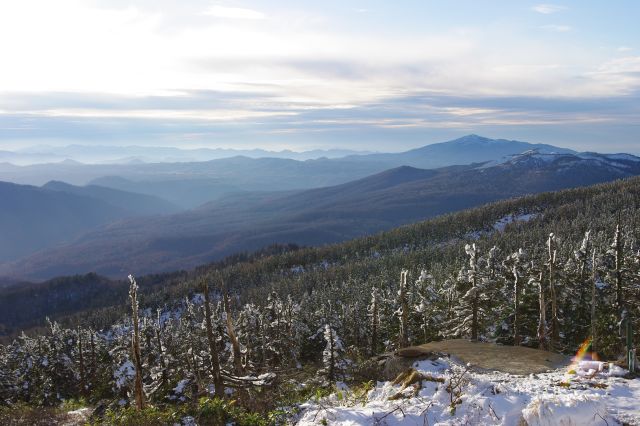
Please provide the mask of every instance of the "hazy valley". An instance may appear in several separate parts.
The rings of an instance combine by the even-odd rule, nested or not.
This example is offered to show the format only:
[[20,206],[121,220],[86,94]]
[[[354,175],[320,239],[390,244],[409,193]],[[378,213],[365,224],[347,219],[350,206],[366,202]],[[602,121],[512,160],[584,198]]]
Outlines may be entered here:
[[[6,214],[24,221],[19,227],[4,221],[17,234],[7,240],[7,250],[20,242],[23,246],[22,259],[11,259],[0,267],[0,275],[16,279],[35,278],[44,279],[59,275],[94,272],[114,277],[125,275],[186,269],[239,252],[250,252],[272,244],[319,245],[347,240],[420,220],[506,198],[604,182],[640,174],[640,158],[629,155],[578,154],[568,150],[549,146],[485,139],[474,135],[401,154],[376,154],[327,160],[252,159],[235,157],[210,163],[156,164],[140,171],[146,180],[131,181],[121,177],[99,177],[92,180],[95,184],[79,187],[51,181],[40,189],[49,196],[79,196],[87,203],[72,208],[87,224],[68,215],[46,226],[60,233],[46,239],[29,234],[34,228],[27,220],[43,223],[41,218],[31,218],[20,211],[54,211],[55,204],[45,200],[22,206],[17,202],[8,203],[14,210]],[[461,163],[479,159],[473,164],[424,169],[404,165],[333,186],[324,186],[324,182],[349,180],[364,172],[405,163],[416,165]],[[176,213],[177,198],[193,194],[204,204]],[[165,180],[179,169],[189,176]],[[236,188],[224,187],[223,183],[213,184],[213,180],[235,182]],[[33,191],[33,187],[13,186],[14,192],[21,188]],[[259,183],[270,190],[255,191]]]

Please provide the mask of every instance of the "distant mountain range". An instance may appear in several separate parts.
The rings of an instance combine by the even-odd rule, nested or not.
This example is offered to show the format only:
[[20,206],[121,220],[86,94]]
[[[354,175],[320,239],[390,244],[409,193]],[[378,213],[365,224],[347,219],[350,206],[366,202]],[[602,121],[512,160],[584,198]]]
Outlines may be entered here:
[[340,184],[381,171],[388,167],[375,163],[352,161],[341,161],[326,159],[301,161],[279,158],[266,158],[254,159],[240,156],[204,162],[166,163],[141,164],[87,165],[70,162],[24,166],[16,166],[9,164],[0,164],[0,180],[40,186],[51,180],[58,180],[77,185],[93,184],[112,187],[116,189],[139,192],[162,197],[185,208],[192,208],[225,195],[246,191],[275,191],[312,188]]
[[18,258],[63,242],[71,241],[82,233],[99,226],[129,217],[174,213],[180,210],[175,205],[155,197],[142,194],[135,194],[104,187],[94,186],[78,187],[59,182],[52,181],[41,187],[0,182],[0,199],[2,203],[0,210],[0,234],[2,238],[0,245],[0,260],[4,261]]
[[237,156],[245,156],[251,158],[258,158],[273,157],[300,160],[323,158],[335,158],[358,154],[366,154],[370,152],[339,149],[313,150],[298,152],[289,150],[273,151],[258,149],[240,149],[206,148],[183,149],[174,147],[133,146],[76,145],[59,146],[37,146],[14,151],[0,151],[0,161],[20,165],[52,163],[68,160],[89,164],[133,164],[168,162],[198,162]]
[[180,208],[177,206],[160,198],[148,195],[120,190],[96,185],[78,186],[71,185],[60,181],[50,181],[41,187],[46,190],[55,191],[93,198],[123,209],[130,212],[132,216],[138,216],[164,214],[179,212]]
[[552,146],[499,139],[495,140],[475,135],[470,135],[452,141],[434,144],[402,153],[390,154],[349,155],[341,158],[324,158],[301,161],[285,158],[268,157],[256,158],[238,156],[201,162],[191,162],[85,165],[70,160],[52,164],[41,164],[21,167],[5,163],[0,165],[0,180],[33,185],[41,185],[51,180],[63,181],[76,185],[94,184],[121,190],[146,194],[163,198],[183,208],[192,208],[227,195],[251,191],[280,191],[299,190],[337,185],[358,179],[396,167],[405,165],[426,169],[488,161],[500,161],[512,155],[536,148],[540,153],[572,153],[573,151]]
[[[576,153],[544,146],[522,153],[504,156],[480,163],[427,170],[408,166],[401,166],[364,178],[335,186],[299,191],[241,193],[226,196],[195,209],[167,216],[125,220],[85,234],[71,243],[53,250],[48,250],[0,267],[0,275],[40,278],[63,274],[93,271],[111,276],[185,269],[240,251],[255,250],[273,243],[296,243],[304,245],[316,245],[337,242],[391,228],[400,225],[510,197],[593,184],[640,174],[640,158],[628,154],[609,155],[590,153]],[[458,143],[466,150],[467,139]],[[496,145],[502,147],[506,142],[498,141]]]
[[[184,163],[203,162],[240,156],[254,159],[265,158],[277,158],[303,161],[323,158],[378,162],[387,164],[406,165],[423,168],[435,168],[453,164],[450,161],[455,157],[456,164],[466,164],[471,162],[492,160],[499,156],[511,155],[530,149],[537,149],[547,152],[566,153],[570,150],[543,144],[532,144],[518,141],[499,139],[491,139],[476,135],[468,135],[452,141],[437,143],[399,153],[376,153],[341,149],[313,150],[298,152],[289,150],[273,151],[258,149],[201,148],[187,149],[168,147],[83,145],[51,146],[36,146],[14,151],[0,150],[0,163],[4,162],[16,165],[31,165],[51,163],[66,163],[108,165],[115,164],[136,166],[147,163]],[[465,152],[460,152],[460,147],[466,147]]]

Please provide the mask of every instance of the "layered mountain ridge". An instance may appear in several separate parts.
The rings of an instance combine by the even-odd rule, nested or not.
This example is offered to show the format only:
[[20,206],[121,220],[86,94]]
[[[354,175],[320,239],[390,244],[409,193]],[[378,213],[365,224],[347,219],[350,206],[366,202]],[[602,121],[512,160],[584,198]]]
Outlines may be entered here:
[[185,269],[241,251],[253,251],[273,243],[294,243],[302,245],[319,245],[347,240],[447,213],[510,197],[582,186],[640,175],[640,158],[630,155],[563,152],[549,152],[537,149],[510,156],[495,163],[481,163],[427,170],[408,166],[402,166],[343,184],[301,191],[249,192],[226,196],[189,211],[160,217],[123,220],[86,233],[70,243],[52,250],[44,251],[0,267],[0,275],[41,278],[64,274],[94,271],[111,276]]

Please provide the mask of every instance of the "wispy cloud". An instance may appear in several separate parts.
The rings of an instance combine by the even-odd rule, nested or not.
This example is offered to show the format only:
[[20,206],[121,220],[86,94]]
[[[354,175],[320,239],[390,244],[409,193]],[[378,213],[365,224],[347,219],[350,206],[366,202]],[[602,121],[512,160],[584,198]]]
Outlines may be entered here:
[[18,111],[12,111],[0,110],[0,115],[13,114],[28,116],[62,117],[73,118],[109,118],[142,119],[171,120],[179,121],[184,120],[222,122],[232,122],[240,120],[282,116],[292,116],[298,114],[293,111],[275,111],[241,110],[224,109],[214,110],[204,110],[200,109],[196,110],[186,109],[179,110],[161,109],[132,110],[116,109],[118,110],[104,109],[59,108],[57,109]]
[[534,11],[543,14],[551,14],[559,12],[568,9],[566,8],[568,7],[559,5],[551,4],[538,4],[532,7],[533,12]]
[[540,28],[542,28],[549,31],[560,32],[568,32],[572,31],[573,28],[571,26],[567,25],[549,24],[550,25],[545,25]]
[[241,19],[256,20],[265,19],[265,15],[258,11],[251,9],[231,7],[227,7],[218,5],[214,5],[205,10],[203,13],[205,15],[211,16],[219,18],[236,19]]
[[589,74],[600,85],[616,91],[619,93],[636,93],[640,84],[640,56],[627,56],[625,57],[617,58],[609,61],[601,65],[597,70]]
[[[452,134],[435,132],[435,128],[461,132],[493,128],[489,134],[520,139],[523,125],[532,131],[558,135],[577,123],[616,123],[616,129],[631,129],[626,136],[620,131],[614,139],[628,141],[637,136],[639,110],[629,100],[639,103],[640,74],[636,53],[637,27],[626,25],[624,32],[610,26],[610,43],[596,49],[593,21],[579,14],[561,19],[553,14],[567,7],[551,4],[530,5],[495,10],[468,0],[471,9],[461,16],[452,5],[432,7],[431,2],[416,2],[402,9],[383,2],[366,12],[335,4],[318,6],[313,2],[268,2],[249,0],[57,0],[0,1],[0,40],[15,40],[4,48],[0,84],[0,149],[11,140],[41,140],[89,141],[104,138],[147,141],[161,140],[178,145],[187,138],[192,143],[266,144],[284,141],[291,145],[309,143],[319,146],[397,141],[416,146],[427,138],[447,138]],[[630,18],[600,5],[597,18],[600,26]],[[523,25],[507,24],[509,10],[515,10]],[[613,140],[603,128],[587,137]],[[497,126],[513,129],[513,133],[501,134]],[[585,141],[585,130],[573,136]],[[612,105],[623,106],[612,113]]]

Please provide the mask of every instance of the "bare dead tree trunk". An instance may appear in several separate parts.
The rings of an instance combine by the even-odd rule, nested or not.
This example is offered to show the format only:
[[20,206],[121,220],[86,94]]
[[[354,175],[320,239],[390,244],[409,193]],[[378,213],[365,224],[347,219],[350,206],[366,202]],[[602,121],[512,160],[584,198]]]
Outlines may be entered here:
[[546,327],[546,305],[544,289],[543,280],[543,274],[541,271],[538,283],[539,289],[539,320],[537,333],[539,344],[539,348],[542,350],[547,350]]
[[164,355],[164,349],[162,344],[161,327],[162,326],[161,319],[161,313],[158,308],[157,314],[157,318],[156,339],[158,347],[159,355],[159,363],[162,371],[161,382],[161,386],[165,386],[168,380],[167,373],[167,368]]
[[555,283],[555,266],[556,258],[555,237],[553,233],[550,233],[548,241],[548,255],[549,277],[549,283],[551,302],[551,312],[552,316],[551,321],[551,336],[550,349],[556,351],[559,339],[559,329],[557,309],[557,297]]
[[[623,279],[623,275],[624,259],[623,255],[624,243],[619,223],[617,224],[615,233],[613,246],[615,254],[615,269],[616,291],[616,307],[618,311],[618,319],[620,323],[623,321],[625,312],[626,312],[624,300]],[[622,348],[626,348],[625,336],[621,334],[620,344]]]
[[[358,310],[359,305],[358,302],[355,302],[351,310],[352,316],[352,320],[354,325],[357,324],[359,319]],[[355,326],[354,329],[355,339],[355,343],[356,347],[361,347],[360,331],[360,327]]]
[[[286,334],[289,340],[287,341],[292,342],[294,338],[294,332],[295,332],[293,324],[294,312],[293,306],[293,302],[290,295],[287,299],[285,311],[285,324]],[[297,357],[296,360],[297,363]]]
[[203,381],[200,372],[199,364],[196,358],[196,352],[195,348],[196,346],[194,340],[195,333],[194,333],[192,328],[190,326],[189,341],[189,349],[187,353],[186,359],[188,370],[192,372],[198,383],[202,383]]
[[96,356],[96,349],[95,344],[94,333],[93,329],[90,329],[90,335],[91,357],[91,382],[94,383],[95,381],[96,361],[97,363]]
[[336,379],[335,366],[335,348],[334,335],[333,330],[331,326],[327,325],[329,336],[330,358],[330,362],[328,374],[328,378],[330,383],[334,383]]
[[214,382],[215,395],[223,399],[224,396],[224,384],[221,373],[218,351],[213,331],[213,327],[211,319],[212,312],[211,311],[209,289],[207,280],[205,278],[203,288],[205,300],[205,323],[210,355],[211,371]]
[[521,337],[519,333],[519,309],[520,299],[519,301],[520,293],[519,276],[517,266],[513,266],[514,282],[514,336],[514,346],[519,346],[521,342]]
[[143,389],[142,374],[142,366],[140,346],[139,324],[137,292],[138,286],[133,276],[129,274],[130,286],[130,290],[129,295],[131,300],[132,316],[132,325],[133,329],[132,348],[133,361],[135,369],[134,394],[135,395],[136,407],[139,410],[143,409],[145,405],[145,401]]
[[596,352],[595,351],[596,339],[596,284],[597,278],[596,255],[595,248],[592,253],[592,275],[591,279],[592,283],[591,290],[591,325],[592,351]]
[[86,383],[86,375],[84,359],[83,348],[82,332],[80,327],[77,328],[78,341],[79,363],[80,377],[80,381],[81,395],[86,395],[87,388]]
[[[471,338],[474,341],[478,340],[479,328],[478,320],[479,300],[479,296],[478,291],[474,291],[473,297],[471,305],[472,311]],[[477,266],[478,257],[476,245],[472,244],[472,268],[472,286],[475,290],[478,284],[478,280],[477,273],[478,273]]]
[[377,289],[374,288],[372,295],[371,316],[371,333],[370,354],[371,356],[375,355],[378,337],[378,327],[379,319],[377,293]]
[[235,375],[242,375],[244,372],[244,368],[242,364],[242,355],[240,345],[235,332],[233,324],[232,315],[230,304],[230,299],[225,282],[221,278],[221,287],[223,294],[223,304],[226,320],[227,333],[232,344],[234,371]]
[[266,349],[265,351],[266,345],[266,329],[265,322],[264,313],[260,313],[258,319],[258,323],[260,342],[259,350],[260,354],[261,365],[266,367],[267,360]]
[[399,347],[402,348],[409,346],[408,331],[408,312],[409,310],[407,296],[407,277],[408,271],[404,270],[401,273],[399,297],[400,306],[401,310],[400,321]]
[[615,261],[616,296],[616,302],[619,316],[618,319],[621,320],[621,315],[624,310],[623,280],[622,274],[623,264],[624,263],[623,252],[624,242],[621,234],[620,225],[617,224],[614,239]]

